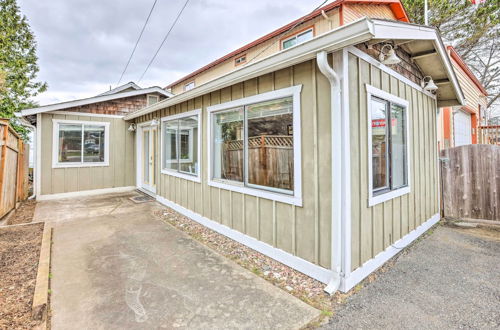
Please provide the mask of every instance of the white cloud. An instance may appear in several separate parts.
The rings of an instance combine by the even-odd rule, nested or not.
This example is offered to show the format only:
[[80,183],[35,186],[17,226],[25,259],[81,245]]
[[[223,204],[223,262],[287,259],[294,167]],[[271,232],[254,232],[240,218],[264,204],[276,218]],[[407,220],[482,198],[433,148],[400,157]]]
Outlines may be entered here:
[[[37,39],[40,71],[39,79],[48,82],[49,90],[35,99],[41,104],[45,104],[92,96],[107,90],[116,84],[153,2],[130,0],[115,1],[59,0],[44,1],[34,0],[18,0],[22,13],[26,15]],[[145,86],[155,85],[164,86],[229,52],[309,12],[322,2],[301,0],[263,0],[241,1],[209,0],[191,0],[173,31],[140,85]],[[159,0],[122,82],[136,81],[141,75],[183,4],[185,0]]]

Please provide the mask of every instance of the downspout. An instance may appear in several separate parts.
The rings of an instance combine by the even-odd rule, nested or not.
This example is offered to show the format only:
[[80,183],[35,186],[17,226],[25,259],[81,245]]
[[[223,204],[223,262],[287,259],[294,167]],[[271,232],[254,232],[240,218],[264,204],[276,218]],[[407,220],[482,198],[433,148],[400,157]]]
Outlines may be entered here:
[[[37,127],[33,125],[32,125],[18,112],[14,113],[14,114],[22,123],[22,125],[28,127],[33,133],[33,143],[34,147],[33,152],[33,184],[32,182],[33,191],[32,195],[28,197],[28,200],[34,199],[36,196],[36,172],[38,171],[36,163],[37,153]],[[29,153],[28,155],[28,160],[29,158]]]
[[342,236],[342,215],[341,211],[342,203],[342,171],[342,131],[341,94],[340,79],[338,75],[328,63],[327,51],[322,51],[317,54],[317,64],[320,71],[329,81],[331,89],[331,155],[332,159],[331,168],[331,183],[332,195],[331,203],[332,207],[331,240],[331,262],[332,278],[324,290],[330,294],[335,293],[339,288],[341,280],[341,267],[343,239]]

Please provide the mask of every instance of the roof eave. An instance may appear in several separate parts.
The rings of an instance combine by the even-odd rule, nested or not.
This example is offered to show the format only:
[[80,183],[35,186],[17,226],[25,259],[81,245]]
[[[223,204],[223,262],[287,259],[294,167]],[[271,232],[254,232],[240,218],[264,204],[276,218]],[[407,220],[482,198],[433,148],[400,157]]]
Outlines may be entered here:
[[354,22],[339,27],[317,37],[303,43],[271,55],[251,64],[225,74],[217,78],[183,93],[128,114],[123,119],[130,120],[138,117],[164,108],[205,94],[218,89],[247,80],[266,73],[274,71],[300,63],[316,57],[316,53],[323,50],[330,52],[355,44],[370,40],[373,36],[373,29],[371,20],[367,18],[363,18]]

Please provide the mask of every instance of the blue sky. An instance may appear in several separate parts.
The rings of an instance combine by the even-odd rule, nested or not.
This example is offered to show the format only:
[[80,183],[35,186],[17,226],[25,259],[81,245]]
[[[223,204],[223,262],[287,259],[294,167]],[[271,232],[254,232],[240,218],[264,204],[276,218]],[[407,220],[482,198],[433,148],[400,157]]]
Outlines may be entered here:
[[[40,71],[39,79],[48,82],[49,90],[36,98],[41,105],[95,95],[109,89],[110,85],[115,87],[154,0],[89,1],[85,0],[17,0],[22,12],[26,15],[37,40]],[[263,0],[241,1],[207,0],[190,0],[184,12],[155,61],[144,78],[139,84],[144,87],[155,85],[164,86],[217,58],[311,11],[323,1],[293,0]],[[122,82],[138,80],[184,2],[184,0],[158,0],[145,32]]]

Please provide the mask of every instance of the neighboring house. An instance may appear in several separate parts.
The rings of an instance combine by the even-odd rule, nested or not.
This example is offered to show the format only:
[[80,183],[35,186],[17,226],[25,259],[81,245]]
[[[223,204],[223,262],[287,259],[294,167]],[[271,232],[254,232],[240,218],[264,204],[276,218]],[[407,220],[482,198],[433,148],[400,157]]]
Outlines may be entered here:
[[170,84],[166,88],[176,94],[184,92],[220,76],[266,57],[287,48],[311,39],[340,26],[354,21],[363,17],[367,17],[410,22],[400,0],[337,0],[304,17],[298,19],[248,44],[210,63],[180,79]]
[[[121,122],[109,128],[109,135],[117,137],[104,147],[120,159],[118,168],[114,162],[107,167],[70,167],[40,157],[36,182],[38,198],[62,197],[75,186],[73,173],[79,171],[90,182],[112,182],[118,192],[131,185],[153,196],[160,202],[212,229],[325,283],[327,292],[348,291],[382,264],[439,221],[439,183],[437,139],[437,108],[464,104],[464,98],[446,50],[436,29],[392,20],[361,18],[261,58],[160,102],[126,114],[123,118],[94,117],[95,122],[107,120]],[[57,147],[61,136],[53,133],[57,112],[68,110],[40,108],[22,111],[23,116],[36,114],[37,133],[40,142],[37,148],[44,153],[72,157],[71,148]],[[419,84],[426,75],[440,83],[437,93],[430,92]],[[83,185],[78,187],[81,195],[113,190]],[[313,15],[303,19],[304,27],[317,17]]]
[[479,141],[478,134],[480,133],[479,129],[487,107],[487,92],[480,82],[475,76],[467,65],[452,46],[448,46],[447,48],[455,72],[458,78],[459,83],[464,94],[466,103],[462,106],[450,107],[445,107],[440,110],[438,118],[438,138],[439,148],[443,149],[470,144],[477,144]]
[[20,114],[30,124],[36,126],[34,137],[34,159],[35,193],[38,199],[42,199],[46,196],[58,196],[58,195],[98,189],[113,189],[117,187],[135,186],[135,162],[134,133],[129,131],[127,123],[123,119],[125,115],[173,95],[159,87],[142,88],[131,82],[94,97],[53,104],[24,110]]

